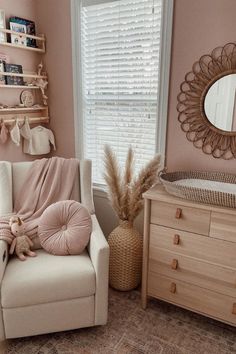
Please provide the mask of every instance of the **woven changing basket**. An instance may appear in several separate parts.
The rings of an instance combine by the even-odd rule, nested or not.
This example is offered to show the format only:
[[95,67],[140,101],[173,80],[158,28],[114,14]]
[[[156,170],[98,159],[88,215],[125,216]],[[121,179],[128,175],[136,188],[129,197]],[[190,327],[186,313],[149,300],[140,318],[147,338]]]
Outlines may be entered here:
[[142,238],[138,231],[134,229],[132,224],[127,221],[120,221],[120,225],[114,229],[108,237],[108,241],[110,248],[109,282],[111,287],[118,290],[123,291],[127,291],[136,288],[140,284],[141,278],[142,256]]
[[176,182],[180,180],[189,179],[198,179],[217,182],[227,183],[231,184],[236,185],[236,175],[232,174],[228,174],[219,172],[206,172],[192,171],[188,172],[182,171],[170,173],[163,172],[159,175],[161,183],[163,184],[167,192],[176,196],[187,199],[202,203],[213,204],[226,207],[236,208],[236,195],[229,192],[225,192],[217,190],[193,187],[185,185],[178,185]]

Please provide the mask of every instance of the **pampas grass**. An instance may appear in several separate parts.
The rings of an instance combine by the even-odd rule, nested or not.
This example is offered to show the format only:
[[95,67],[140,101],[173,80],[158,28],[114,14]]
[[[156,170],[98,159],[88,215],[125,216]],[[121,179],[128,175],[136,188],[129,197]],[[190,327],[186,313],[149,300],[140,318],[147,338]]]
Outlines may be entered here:
[[158,154],[141,170],[137,177],[134,177],[134,155],[131,146],[128,151],[125,167],[123,175],[121,173],[117,159],[114,153],[110,147],[106,145],[104,150],[105,154],[104,160],[105,168],[104,178],[108,187],[108,196],[112,206],[120,220],[128,220],[131,224],[140,212],[143,206],[142,195],[145,192],[153,185],[157,182],[157,173],[160,163],[161,156]]
[[104,160],[106,173],[104,174],[104,178],[106,183],[109,187],[109,198],[112,206],[120,219],[122,216],[121,206],[122,190],[121,184],[120,182],[121,178],[118,163],[116,157],[111,148],[107,145],[106,145],[104,150],[105,154],[105,158]]

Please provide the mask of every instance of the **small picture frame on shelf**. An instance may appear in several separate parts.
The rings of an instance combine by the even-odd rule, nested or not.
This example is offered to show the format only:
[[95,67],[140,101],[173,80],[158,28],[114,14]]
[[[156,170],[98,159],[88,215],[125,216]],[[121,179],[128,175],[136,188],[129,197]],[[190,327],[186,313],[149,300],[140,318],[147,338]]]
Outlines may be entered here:
[[23,90],[20,95],[20,101],[23,107],[27,107],[28,108],[33,106],[34,104],[34,97],[31,91],[27,90]]
[[[22,65],[15,64],[5,63],[5,72],[7,72],[15,74],[23,74],[23,72]],[[23,77],[15,76],[14,76],[8,75],[10,76],[6,76],[6,84],[9,85],[25,86],[24,85]]]
[[11,43],[18,45],[27,46],[27,44],[26,37],[22,36],[21,37],[21,33],[26,33],[26,27],[24,25],[16,23],[11,23],[10,21],[10,29],[15,32],[19,33],[19,35],[13,34],[11,34]]
[[20,34],[11,34],[11,43],[18,45],[27,46],[36,48],[36,40],[31,38],[26,37],[21,35],[21,33],[32,35],[36,35],[35,28],[35,23],[32,21],[18,17],[10,17],[9,20],[10,29],[15,32],[17,32]]
[[[0,29],[6,29],[5,13],[5,11],[1,9],[0,10]],[[6,33],[2,32],[0,32],[0,43],[6,42],[7,40]]]

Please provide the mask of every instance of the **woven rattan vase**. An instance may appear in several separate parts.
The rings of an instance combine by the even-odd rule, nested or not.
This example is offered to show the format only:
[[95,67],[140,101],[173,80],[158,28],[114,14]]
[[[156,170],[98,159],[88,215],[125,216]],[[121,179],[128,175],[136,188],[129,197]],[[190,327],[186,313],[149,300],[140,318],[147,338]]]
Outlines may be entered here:
[[111,233],[108,238],[108,242],[110,247],[110,255],[109,278],[110,286],[118,290],[123,291],[127,291],[136,288],[140,284],[141,278],[142,254],[142,237],[138,231],[134,228],[132,224],[127,221],[120,221],[119,226],[114,229]]

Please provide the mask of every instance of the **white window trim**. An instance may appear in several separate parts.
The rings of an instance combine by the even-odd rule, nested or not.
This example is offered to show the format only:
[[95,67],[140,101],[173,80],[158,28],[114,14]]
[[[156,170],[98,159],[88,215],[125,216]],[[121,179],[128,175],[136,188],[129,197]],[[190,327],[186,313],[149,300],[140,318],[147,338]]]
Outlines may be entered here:
[[162,157],[162,162],[163,166],[165,165],[166,155],[166,143],[167,129],[168,113],[169,91],[170,70],[171,58],[172,36],[173,12],[174,4],[174,0],[163,0],[163,11],[161,31],[161,43],[162,43],[160,55],[159,76],[159,85],[158,96],[157,103],[158,101],[157,118],[157,122],[156,149],[157,152],[161,153]]
[[[169,86],[171,55],[171,49],[172,29],[174,0],[163,0],[163,11],[161,31],[161,43],[162,43],[160,55],[159,78],[159,85],[157,102],[158,102],[157,116],[159,119],[157,118],[156,151],[162,154],[162,164],[164,167],[166,156],[166,140],[167,128],[168,108]],[[74,110],[75,142],[75,153],[77,158],[80,159],[84,158],[83,139],[83,123],[82,100],[82,90],[81,83],[82,81],[80,68],[81,61],[80,57],[81,49],[81,43],[80,36],[77,29],[80,28],[80,9],[82,4],[82,0],[71,0],[71,27],[72,49],[73,86]]]
[[71,6],[71,28],[72,50],[72,63],[73,85],[73,91],[74,113],[74,120],[75,142],[75,156],[79,159],[83,159],[84,155],[83,142],[83,123],[82,100],[82,91],[81,78],[82,74],[79,69],[81,66],[81,39],[79,34],[77,30],[80,28],[80,11],[82,3],[82,0],[70,0]]

